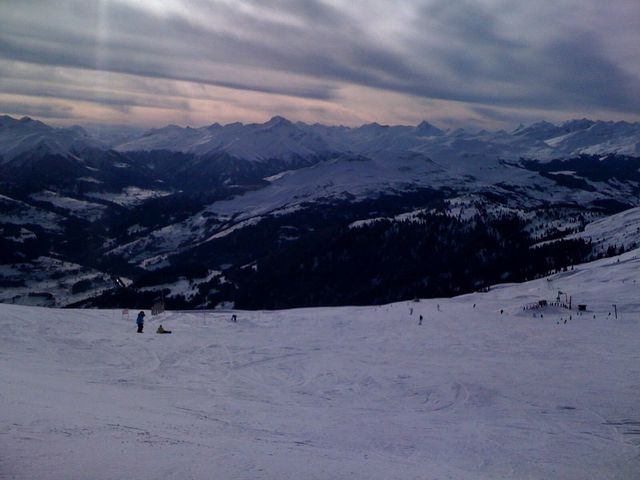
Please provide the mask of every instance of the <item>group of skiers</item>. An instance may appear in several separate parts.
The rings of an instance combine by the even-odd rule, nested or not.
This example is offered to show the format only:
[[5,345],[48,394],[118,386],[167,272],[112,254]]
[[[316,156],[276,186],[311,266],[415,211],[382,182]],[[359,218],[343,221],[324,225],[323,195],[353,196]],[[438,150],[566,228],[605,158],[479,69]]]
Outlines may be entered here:
[[[144,325],[144,319],[145,315],[144,311],[140,311],[137,316],[136,320],[137,328],[137,333],[143,333]],[[172,331],[164,329],[162,325],[160,324],[155,333],[162,334],[171,334]],[[237,318],[236,314],[232,314],[231,320],[233,323],[237,323]]]

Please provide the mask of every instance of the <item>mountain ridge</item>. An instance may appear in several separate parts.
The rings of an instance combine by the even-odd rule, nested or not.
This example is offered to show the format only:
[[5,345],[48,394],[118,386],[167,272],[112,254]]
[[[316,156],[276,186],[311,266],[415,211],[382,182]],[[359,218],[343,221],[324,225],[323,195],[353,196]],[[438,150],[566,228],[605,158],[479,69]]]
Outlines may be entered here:
[[201,127],[171,125],[151,129],[123,141],[121,135],[99,140],[81,127],[56,128],[28,117],[19,120],[3,115],[0,122],[0,154],[6,161],[29,149],[39,140],[48,140],[48,152],[53,153],[69,153],[84,146],[127,152],[166,150],[204,156],[223,151],[237,157],[253,161],[263,161],[275,158],[325,155],[329,153],[373,153],[383,150],[414,150],[441,154],[450,149],[450,154],[487,152],[507,158],[522,156],[540,160],[569,155],[611,153],[640,155],[640,123],[636,122],[575,119],[556,124],[544,121],[519,127],[509,132],[502,130],[473,132],[460,129],[443,130],[425,120],[416,125],[382,125],[376,122],[351,127],[293,122],[281,116],[275,116],[263,123],[249,123],[235,122],[223,125],[214,123]]
[[[572,263],[619,250],[622,245],[608,245],[604,253],[580,236],[569,238],[589,222],[640,205],[640,123],[575,120],[556,125],[543,121],[509,131],[442,130],[425,121],[415,126],[371,123],[356,127],[311,125],[276,116],[264,123],[213,125],[197,128],[172,125],[129,136],[119,128],[100,134],[127,148],[113,148],[81,127],[55,128],[29,118],[0,117],[0,154],[10,152],[0,160],[0,282],[6,290],[4,301],[65,305],[72,304],[114,305],[131,294],[146,298],[176,282],[190,282],[190,297],[179,299],[170,290],[165,297],[176,305],[188,306],[238,301],[247,307],[288,306],[327,302],[378,302],[420,295],[439,295],[468,291],[508,274],[495,269],[518,264],[513,279],[529,278]],[[397,256],[411,255],[410,262],[396,262],[386,254],[384,267],[359,283],[334,289],[351,269],[367,270],[382,257],[371,245],[383,245]],[[474,234],[481,237],[486,253],[473,264],[459,265],[459,257],[474,255]],[[278,288],[279,298],[246,294],[254,289]],[[435,258],[430,249],[438,247],[440,241],[450,245]],[[526,249],[543,244],[544,252],[529,256]],[[298,287],[313,278],[308,288],[287,288],[286,277]],[[68,268],[57,274],[53,266],[62,260]],[[414,270],[422,262],[433,263],[432,269]],[[28,284],[42,293],[34,301]],[[401,267],[413,271],[411,277],[394,270]],[[543,242],[565,238],[559,246]],[[446,278],[448,267],[456,265],[455,273]],[[417,250],[406,238],[414,238]],[[270,278],[268,270],[281,274]]]

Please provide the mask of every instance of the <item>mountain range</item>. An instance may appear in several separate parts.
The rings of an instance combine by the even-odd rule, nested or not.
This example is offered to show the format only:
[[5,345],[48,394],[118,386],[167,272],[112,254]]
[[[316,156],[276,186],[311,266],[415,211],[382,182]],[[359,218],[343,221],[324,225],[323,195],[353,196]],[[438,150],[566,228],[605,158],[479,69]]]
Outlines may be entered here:
[[[33,119],[2,116],[0,122],[0,269],[1,301],[52,305],[137,303],[161,294],[177,304],[214,306],[232,302],[245,307],[280,307],[332,303],[367,303],[458,292],[482,287],[492,280],[543,275],[547,269],[605,253],[592,248],[535,247],[574,233],[566,242],[589,242],[574,235],[592,221],[640,205],[640,123],[574,120],[558,125],[541,122],[507,131],[443,130],[425,121],[415,126],[369,124],[358,127],[311,125],[276,117],[262,124],[214,124],[198,128],[171,126],[142,132],[79,127],[57,128]],[[443,291],[433,290],[433,275],[447,275],[447,264],[435,267],[434,250],[450,262],[479,241],[473,235],[482,235],[486,244],[474,271],[462,269]],[[501,267],[537,248],[556,249],[545,254],[554,261],[523,262],[515,272]],[[342,284],[340,278],[356,267],[363,272],[355,284]],[[412,250],[405,260],[421,266],[407,278],[402,247]],[[383,258],[378,270],[367,265]],[[444,240],[457,246],[443,249]]]

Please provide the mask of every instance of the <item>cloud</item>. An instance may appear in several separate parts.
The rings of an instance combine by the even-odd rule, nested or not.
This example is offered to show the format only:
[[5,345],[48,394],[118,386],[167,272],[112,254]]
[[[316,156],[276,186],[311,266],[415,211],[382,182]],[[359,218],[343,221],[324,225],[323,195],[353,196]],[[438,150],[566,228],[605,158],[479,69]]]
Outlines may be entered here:
[[65,106],[46,104],[32,104],[27,102],[9,101],[4,101],[0,98],[0,111],[8,114],[12,114],[18,116],[32,116],[50,119],[67,119],[74,118],[73,108]]
[[[67,69],[128,76],[130,86],[139,80],[158,87],[169,82],[188,82],[194,95],[201,84],[206,97],[193,97],[188,101],[147,92],[114,91],[85,82],[76,93],[46,84],[31,86],[28,95],[97,102],[104,105],[163,108],[187,114],[198,101],[210,101],[208,87],[224,90],[229,106],[242,104],[249,98],[271,96],[274,109],[288,103],[292,112],[314,103],[313,109],[327,119],[335,112],[336,119],[370,117],[389,122],[399,115],[392,105],[354,108],[350,114],[344,108],[357,97],[344,97],[356,89],[377,90],[384,99],[396,94],[416,99],[442,101],[465,105],[467,113],[477,116],[482,109],[519,109],[523,118],[531,115],[527,111],[595,111],[636,118],[640,110],[638,46],[640,39],[630,17],[640,18],[640,6],[632,0],[611,0],[604,11],[596,0],[539,1],[534,4],[511,0],[437,0],[390,2],[383,0],[267,0],[140,2],[129,0],[60,0],[54,3],[42,0],[9,0],[0,4],[4,24],[0,34],[0,60],[36,65],[56,71]],[[121,81],[119,90],[130,88]],[[14,87],[15,94],[27,93]]]
[[120,108],[139,106],[141,107],[185,110],[189,109],[189,103],[185,99],[165,98],[120,92],[103,91],[70,85],[52,84],[45,84],[41,83],[8,81],[0,78],[0,90],[5,94],[68,100],[93,103]]

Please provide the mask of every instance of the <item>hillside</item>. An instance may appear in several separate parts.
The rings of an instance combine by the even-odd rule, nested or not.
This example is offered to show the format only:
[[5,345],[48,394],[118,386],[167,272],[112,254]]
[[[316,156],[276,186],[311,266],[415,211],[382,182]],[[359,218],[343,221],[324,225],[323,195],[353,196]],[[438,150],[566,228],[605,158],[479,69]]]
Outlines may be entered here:
[[[638,351],[640,311],[637,295],[640,249],[618,257],[595,261],[566,272],[522,284],[495,285],[486,293],[360,308],[351,307],[272,311],[236,311],[238,324],[230,323],[231,311],[169,312],[147,321],[144,334],[136,335],[133,319],[123,318],[119,310],[66,310],[0,305],[0,380],[2,384],[1,472],[5,478],[92,479],[130,478],[262,478],[269,479],[324,478],[577,479],[632,478],[639,469]],[[541,299],[553,301],[560,290],[572,296],[573,304],[587,304],[584,314],[557,307],[522,310]],[[160,322],[174,334],[161,336],[153,333]]]
[[[443,130],[425,121],[415,126],[369,124],[356,127],[312,125],[276,117],[264,123],[212,125],[196,128],[172,125],[142,133],[52,127],[27,117],[20,119],[0,117],[0,301],[42,306],[113,306],[137,297],[142,307],[162,295],[174,309],[233,303],[244,308],[284,308],[307,306],[387,303],[416,297],[452,295],[476,290],[498,281],[522,281],[620,250],[589,243],[589,236],[575,236],[589,223],[640,205],[640,126],[634,123],[575,120],[556,125],[542,122],[508,131]],[[623,247],[632,248],[634,231]],[[535,244],[545,250],[528,254]],[[356,273],[357,281],[345,281]]]

